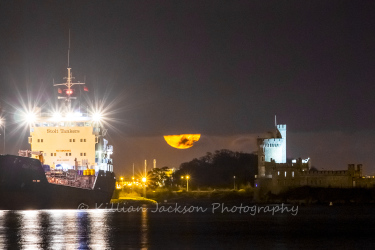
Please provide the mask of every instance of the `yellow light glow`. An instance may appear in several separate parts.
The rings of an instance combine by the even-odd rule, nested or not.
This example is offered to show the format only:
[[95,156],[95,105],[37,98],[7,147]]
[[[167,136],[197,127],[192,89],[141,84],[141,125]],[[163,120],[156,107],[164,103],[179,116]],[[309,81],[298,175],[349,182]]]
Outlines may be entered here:
[[142,178],[142,182],[146,182],[147,179],[144,177]]
[[180,149],[184,149],[192,147],[194,142],[198,141],[199,140],[201,135],[199,134],[183,134],[179,135],[168,135],[164,136],[164,138],[169,145],[176,148]]

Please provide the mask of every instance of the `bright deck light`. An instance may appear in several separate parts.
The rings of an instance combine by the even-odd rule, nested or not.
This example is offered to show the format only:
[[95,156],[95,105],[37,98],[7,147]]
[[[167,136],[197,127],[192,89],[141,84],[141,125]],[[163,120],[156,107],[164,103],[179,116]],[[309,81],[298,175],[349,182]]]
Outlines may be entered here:
[[102,117],[102,114],[98,112],[97,112],[95,113],[94,113],[92,117],[93,121],[97,122],[101,121]]
[[61,113],[57,112],[56,112],[54,113],[53,114],[53,118],[55,121],[59,121],[63,118],[62,117]]
[[35,123],[36,119],[36,114],[32,112],[27,112],[26,114],[25,112],[25,116],[24,118],[27,123]]

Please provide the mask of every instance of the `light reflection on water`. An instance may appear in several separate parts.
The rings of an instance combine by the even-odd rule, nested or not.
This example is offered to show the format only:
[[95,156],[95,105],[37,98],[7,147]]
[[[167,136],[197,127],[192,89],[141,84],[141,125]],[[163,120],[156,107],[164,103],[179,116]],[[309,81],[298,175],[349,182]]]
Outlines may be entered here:
[[141,213],[141,246],[143,249],[148,247],[148,222],[148,213],[145,206]]
[[296,249],[303,248],[307,249],[322,248],[369,248],[372,244],[375,227],[375,206],[357,207],[309,207],[301,208],[297,216],[260,214],[256,216],[241,214],[223,214],[201,213],[187,214],[165,213],[154,213],[145,210],[129,213],[100,210],[49,210],[27,211],[0,211],[0,249],[138,249],[146,249],[150,248],[171,249],[179,248],[194,249],[200,248],[223,249],[259,248],[268,249]]
[[5,215],[5,211],[1,211],[0,209],[0,246],[5,246],[6,244],[5,245],[6,241],[5,243],[5,237],[2,236],[5,235],[4,219]]
[[106,211],[102,210],[90,210],[86,211],[72,210],[39,210],[31,211],[0,211],[0,248],[6,246],[10,248],[35,249],[45,248],[52,249],[103,249],[108,247],[107,237],[108,231],[108,227],[106,224]]

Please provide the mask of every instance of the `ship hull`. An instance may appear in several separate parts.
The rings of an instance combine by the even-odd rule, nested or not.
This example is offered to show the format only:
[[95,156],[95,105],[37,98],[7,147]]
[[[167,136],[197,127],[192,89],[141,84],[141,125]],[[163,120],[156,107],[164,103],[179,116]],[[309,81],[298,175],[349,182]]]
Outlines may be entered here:
[[88,189],[62,185],[50,183],[48,182],[41,164],[38,160],[30,158],[10,155],[0,155],[0,210],[7,210],[42,209],[68,209],[105,207],[110,201],[115,187],[115,175],[111,172],[99,171],[92,189]]

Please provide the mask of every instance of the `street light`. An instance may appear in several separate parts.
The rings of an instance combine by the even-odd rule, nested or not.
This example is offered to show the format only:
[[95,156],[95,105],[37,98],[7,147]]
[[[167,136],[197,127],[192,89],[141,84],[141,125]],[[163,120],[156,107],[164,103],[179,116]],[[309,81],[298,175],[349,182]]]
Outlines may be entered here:
[[[188,182],[190,177],[188,174],[185,178],[186,178],[187,184],[187,192],[188,190]],[[181,179],[184,179],[184,177],[185,176],[181,176]]]
[[123,187],[123,177],[120,178],[121,182],[121,186]]
[[236,176],[233,176],[234,180],[234,191],[236,189],[235,184],[235,182]]
[[146,198],[146,183],[147,179],[148,178],[144,177],[143,176],[142,181],[144,184],[144,198]]

